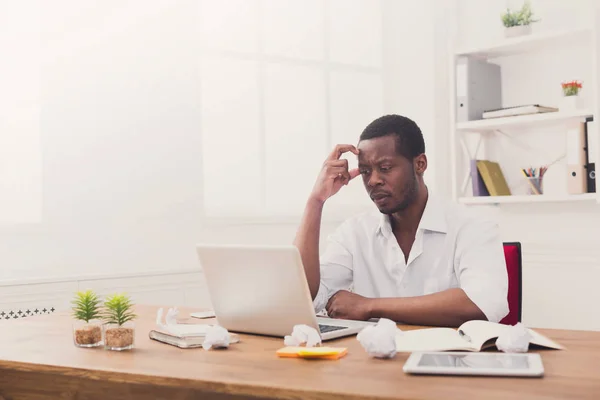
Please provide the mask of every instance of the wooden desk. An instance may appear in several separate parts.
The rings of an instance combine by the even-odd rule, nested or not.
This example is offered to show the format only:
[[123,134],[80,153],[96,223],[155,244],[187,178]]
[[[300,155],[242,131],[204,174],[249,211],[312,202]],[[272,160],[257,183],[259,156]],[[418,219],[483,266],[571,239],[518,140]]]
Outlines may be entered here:
[[137,323],[135,350],[121,353],[95,349],[79,349],[72,344],[71,321],[67,313],[0,322],[0,395],[7,399],[129,399],[133,398],[182,399],[211,398],[309,398],[330,399],[335,398],[456,399],[531,399],[600,398],[600,332],[539,330],[569,349],[562,351],[543,351],[542,355],[547,375],[542,379],[533,379],[408,376],[401,369],[409,354],[399,354],[392,360],[370,359],[354,337],[340,339],[331,343],[349,348],[349,354],[340,360],[328,361],[277,358],[274,351],[283,346],[283,339],[241,335],[242,342],[232,345],[226,350],[181,349],[150,340],[147,334],[154,325],[156,307],[140,306],[137,311],[140,317]]

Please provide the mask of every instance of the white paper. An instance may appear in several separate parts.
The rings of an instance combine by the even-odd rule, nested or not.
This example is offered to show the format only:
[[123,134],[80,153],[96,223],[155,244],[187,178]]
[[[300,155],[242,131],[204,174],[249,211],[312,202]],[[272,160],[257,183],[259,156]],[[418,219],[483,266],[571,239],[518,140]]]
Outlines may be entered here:
[[501,351],[509,353],[524,353],[528,351],[529,346],[532,336],[528,329],[521,323],[517,323],[516,325],[507,329],[500,335],[496,341],[496,347]]
[[176,307],[168,310],[165,318],[165,322],[162,321],[163,313],[163,308],[160,308],[157,312],[156,324],[157,328],[172,335],[180,337],[201,336],[205,336],[211,326],[207,324],[177,324],[177,317],[179,312]]
[[306,344],[306,347],[314,347],[319,344],[321,344],[321,338],[319,333],[313,328],[309,326],[305,325],[294,325],[291,335],[285,336],[284,341],[285,346],[299,346],[302,344]]
[[381,318],[375,326],[368,326],[361,330],[357,336],[357,339],[370,356],[377,358],[393,358],[396,354],[396,336],[403,333],[397,328],[396,323],[388,319]]
[[205,350],[209,350],[212,348],[225,348],[229,347],[230,341],[230,336],[228,331],[224,328],[220,326],[214,325],[209,327],[204,340],[202,346]]

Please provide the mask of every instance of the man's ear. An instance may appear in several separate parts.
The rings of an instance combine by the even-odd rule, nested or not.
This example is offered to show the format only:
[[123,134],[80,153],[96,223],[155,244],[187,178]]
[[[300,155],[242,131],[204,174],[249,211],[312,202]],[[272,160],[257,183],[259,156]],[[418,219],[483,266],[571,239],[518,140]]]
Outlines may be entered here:
[[414,158],[414,167],[415,171],[417,174],[422,176],[427,168],[427,158],[425,154],[421,154]]

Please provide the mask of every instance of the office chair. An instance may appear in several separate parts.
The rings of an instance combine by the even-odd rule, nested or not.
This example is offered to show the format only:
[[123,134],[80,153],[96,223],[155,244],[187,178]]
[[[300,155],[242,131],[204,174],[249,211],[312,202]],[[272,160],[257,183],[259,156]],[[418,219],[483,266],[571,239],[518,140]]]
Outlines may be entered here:
[[522,265],[521,242],[505,242],[503,245],[508,275],[508,299],[509,313],[500,322],[501,324],[514,325],[519,322],[521,322],[522,310]]

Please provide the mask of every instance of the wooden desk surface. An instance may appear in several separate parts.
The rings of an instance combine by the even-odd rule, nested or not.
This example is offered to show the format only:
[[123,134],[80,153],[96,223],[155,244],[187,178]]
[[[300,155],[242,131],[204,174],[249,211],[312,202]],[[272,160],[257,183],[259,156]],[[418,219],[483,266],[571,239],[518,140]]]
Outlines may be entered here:
[[403,373],[402,368],[409,354],[398,353],[392,360],[380,360],[369,358],[354,336],[326,343],[333,345],[349,347],[349,355],[337,361],[325,360],[279,359],[274,352],[283,346],[283,339],[241,335],[241,342],[225,350],[181,349],[150,340],[147,333],[153,328],[157,307],[139,306],[137,311],[140,316],[136,325],[136,349],[128,352],[114,352],[101,349],[79,349],[72,344],[71,320],[68,314],[43,315],[19,320],[0,322],[0,399],[41,399],[50,398],[73,399],[119,399],[142,398],[165,399],[193,399],[212,394],[211,398],[317,398],[321,399],[350,398],[438,399],[442,398],[473,399],[531,399],[600,398],[600,332],[539,330],[568,348],[562,351],[541,351],[546,373],[543,379],[513,378],[412,376]]

